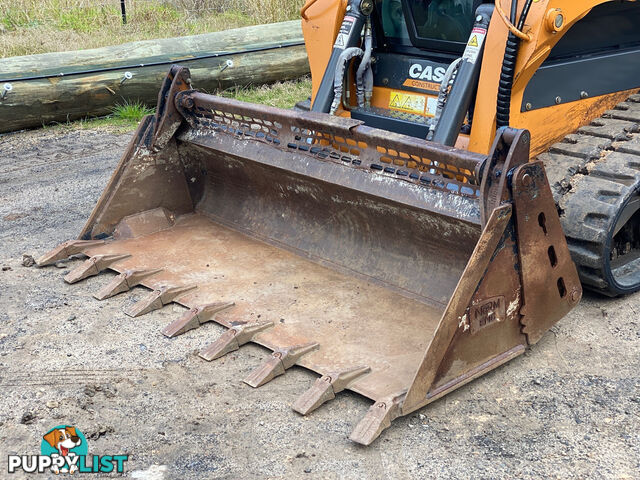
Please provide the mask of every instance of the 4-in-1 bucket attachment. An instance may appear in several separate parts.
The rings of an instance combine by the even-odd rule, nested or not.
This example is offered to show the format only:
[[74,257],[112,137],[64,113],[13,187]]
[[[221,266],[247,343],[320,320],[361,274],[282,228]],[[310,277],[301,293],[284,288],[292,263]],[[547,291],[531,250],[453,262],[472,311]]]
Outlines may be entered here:
[[257,387],[298,364],[322,375],[293,405],[305,415],[348,388],[376,402],[350,435],[353,441],[369,445],[395,417],[410,413],[522,353],[581,299],[581,286],[567,247],[542,163],[528,163],[528,132],[509,129],[501,130],[488,157],[365,126],[360,121],[321,114],[283,110],[215,97],[190,90],[189,70],[173,67],[160,92],[158,114],[144,119],[77,241],[68,242],[38,261],[44,265],[81,252],[90,258],[72,280],[109,268],[121,274],[95,295],[101,300],[141,284],[153,291],[126,313],[136,316],[175,301],[191,309],[162,331],[169,337],[182,334],[212,320],[229,329],[200,353],[210,361],[253,341],[274,351],[245,381]]

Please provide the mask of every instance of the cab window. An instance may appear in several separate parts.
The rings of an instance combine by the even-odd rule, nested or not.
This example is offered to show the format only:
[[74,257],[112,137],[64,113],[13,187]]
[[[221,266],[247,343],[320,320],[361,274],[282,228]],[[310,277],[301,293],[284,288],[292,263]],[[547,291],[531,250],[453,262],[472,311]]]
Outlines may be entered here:
[[480,5],[481,0],[382,0],[377,2],[384,36],[395,40],[394,44],[424,48],[449,49],[445,45],[450,45],[456,51],[460,45],[465,45],[473,26],[475,9]]
[[385,37],[397,39],[403,39],[410,44],[409,37],[401,0],[383,0],[381,7],[382,24]]
[[474,18],[474,0],[419,0],[407,2],[410,12],[415,24],[417,37],[454,42],[466,42],[473,26]]

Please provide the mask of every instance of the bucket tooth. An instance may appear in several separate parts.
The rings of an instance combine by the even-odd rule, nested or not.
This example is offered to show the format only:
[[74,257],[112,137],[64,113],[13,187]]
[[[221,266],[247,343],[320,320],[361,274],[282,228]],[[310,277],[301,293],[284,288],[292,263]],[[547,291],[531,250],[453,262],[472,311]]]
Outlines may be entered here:
[[273,327],[273,322],[267,321],[255,322],[238,325],[233,326],[227,330],[215,341],[203,349],[199,354],[200,357],[208,361],[219,358],[231,352],[239,349],[239,347],[251,341],[259,333],[269,328]]
[[363,445],[368,446],[381,434],[384,429],[388,428],[393,420],[401,416],[401,407],[405,394],[391,397],[375,403],[371,406],[366,414],[351,433],[350,440]]
[[193,308],[186,312],[178,319],[173,322],[163,329],[162,333],[168,337],[174,337],[196,328],[205,323],[213,320],[215,314],[228,309],[236,304],[233,302],[217,302]]
[[181,296],[198,287],[194,286],[178,287],[163,286],[151,292],[148,296],[137,302],[125,310],[125,314],[132,317],[137,317],[139,316],[161,308]]
[[256,369],[246,378],[243,381],[254,388],[262,386],[276,377],[285,373],[287,369],[291,367],[304,355],[319,348],[319,344],[315,342],[289,347],[284,349],[280,349],[273,352],[271,358]]
[[106,285],[93,295],[95,299],[102,300],[112,297],[117,294],[125,292],[138,285],[145,279],[162,271],[162,269],[155,269],[151,270],[126,270],[115,277]]
[[292,407],[298,413],[305,415],[316,409],[326,402],[334,399],[337,394],[347,388],[350,384],[371,371],[370,367],[366,366],[362,366],[354,368],[324,375],[316,380],[314,384],[295,401]]
[[104,270],[111,267],[115,263],[131,256],[128,254],[105,254],[91,257],[83,262],[83,263],[68,273],[64,278],[65,282],[72,284],[89,277],[97,275]]
[[92,247],[103,245],[106,241],[102,240],[71,240],[65,242],[38,258],[36,262],[38,266],[44,266],[53,264],[59,261],[64,260],[73,255],[81,253],[86,249]]

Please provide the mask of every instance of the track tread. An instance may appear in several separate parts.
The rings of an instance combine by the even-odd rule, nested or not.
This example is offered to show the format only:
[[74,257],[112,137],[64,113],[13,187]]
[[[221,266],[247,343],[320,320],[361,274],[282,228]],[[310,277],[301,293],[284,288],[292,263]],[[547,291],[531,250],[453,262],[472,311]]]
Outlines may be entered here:
[[583,285],[607,295],[616,295],[623,293],[614,285],[605,265],[605,256],[610,256],[609,233],[616,221],[618,213],[628,199],[640,190],[640,93],[632,96],[576,132],[565,137],[562,141],[551,146],[547,152],[537,156],[545,165],[554,196],[558,205],[570,252],[579,272]]

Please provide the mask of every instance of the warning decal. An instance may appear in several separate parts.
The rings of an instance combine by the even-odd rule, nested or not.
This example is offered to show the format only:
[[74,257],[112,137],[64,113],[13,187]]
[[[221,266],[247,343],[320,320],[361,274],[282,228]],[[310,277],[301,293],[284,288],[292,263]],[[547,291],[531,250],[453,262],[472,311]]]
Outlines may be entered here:
[[470,39],[467,45],[464,53],[463,58],[469,62],[475,64],[480,54],[487,32],[485,28],[474,27],[471,34]]
[[344,49],[347,43],[347,35],[340,32],[337,36],[336,41],[334,47],[337,48]]
[[389,108],[397,110],[422,115],[424,115],[426,103],[426,97],[422,95],[414,95],[392,90],[390,93]]
[[355,21],[355,18],[351,16],[345,16],[342,23],[334,44],[334,48],[344,50],[347,46],[348,41],[348,37],[352,29],[353,25]]

